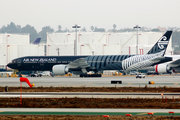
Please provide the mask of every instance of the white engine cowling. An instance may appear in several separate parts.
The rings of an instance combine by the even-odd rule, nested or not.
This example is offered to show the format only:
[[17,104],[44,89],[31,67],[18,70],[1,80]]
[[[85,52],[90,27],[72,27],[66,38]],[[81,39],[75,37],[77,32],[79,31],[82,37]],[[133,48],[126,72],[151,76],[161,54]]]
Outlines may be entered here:
[[160,65],[155,65],[155,69],[156,73],[171,73],[171,70],[169,66],[165,64],[158,64]]
[[53,75],[64,75],[68,73],[69,72],[69,68],[65,65],[54,65],[52,69],[53,73]]

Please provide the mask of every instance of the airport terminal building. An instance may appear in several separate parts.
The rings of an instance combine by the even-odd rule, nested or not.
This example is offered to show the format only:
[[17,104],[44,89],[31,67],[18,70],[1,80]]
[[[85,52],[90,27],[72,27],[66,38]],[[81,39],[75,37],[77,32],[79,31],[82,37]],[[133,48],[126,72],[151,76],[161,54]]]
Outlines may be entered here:
[[[63,56],[74,55],[75,47],[75,33],[47,33],[47,42],[43,44],[30,44],[30,35],[28,34],[10,34],[6,33],[4,34],[0,34],[0,54],[1,58],[0,63],[0,69],[5,69],[7,64],[8,63],[13,59],[20,57],[27,56],[45,56],[43,55],[50,56]],[[77,55],[132,55],[136,54],[137,44],[137,33],[135,32],[123,32],[119,33],[103,32],[77,32]],[[141,32],[141,30],[138,34],[138,54],[142,55],[147,53],[152,46],[157,42],[164,33],[162,32]],[[170,42],[166,52],[167,55],[172,55],[173,53],[172,44],[172,40],[170,40]]]

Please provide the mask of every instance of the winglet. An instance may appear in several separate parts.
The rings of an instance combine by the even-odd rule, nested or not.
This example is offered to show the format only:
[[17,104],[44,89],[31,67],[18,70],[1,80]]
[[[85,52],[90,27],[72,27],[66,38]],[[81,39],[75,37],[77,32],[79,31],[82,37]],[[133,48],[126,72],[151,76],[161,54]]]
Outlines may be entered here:
[[163,57],[165,53],[168,45],[169,43],[170,38],[172,33],[172,31],[167,31],[156,43],[150,50],[147,54],[154,54],[160,52],[164,50],[163,55]]

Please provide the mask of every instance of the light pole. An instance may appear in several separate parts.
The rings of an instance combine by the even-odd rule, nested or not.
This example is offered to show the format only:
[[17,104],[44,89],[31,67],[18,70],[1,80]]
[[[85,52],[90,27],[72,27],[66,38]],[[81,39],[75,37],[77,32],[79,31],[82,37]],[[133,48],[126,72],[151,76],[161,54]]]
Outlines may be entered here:
[[67,34],[67,44],[68,42],[68,35],[69,35],[71,34]]
[[103,56],[104,54],[104,47],[108,45],[104,44],[103,47]]
[[80,55],[82,55],[82,46],[83,46],[85,45],[81,45],[80,50]]
[[58,53],[58,57],[59,55],[59,48],[56,49]]
[[8,64],[8,46],[9,48],[8,41],[8,37],[10,37],[10,35],[7,35],[6,38],[6,64]]
[[136,53],[138,56],[138,28],[142,28],[137,25],[133,28],[137,28],[137,44]]
[[81,27],[75,24],[75,25],[71,27],[74,28],[75,28],[76,35],[75,40],[75,50],[74,55],[77,55],[77,28],[79,28]]

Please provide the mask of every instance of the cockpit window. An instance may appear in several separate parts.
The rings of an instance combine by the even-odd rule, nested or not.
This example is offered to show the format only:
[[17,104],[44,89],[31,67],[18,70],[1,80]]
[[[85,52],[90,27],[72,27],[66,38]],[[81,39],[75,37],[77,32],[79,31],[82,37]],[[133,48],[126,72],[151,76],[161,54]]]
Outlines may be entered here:
[[16,63],[16,60],[13,60],[12,63]]

